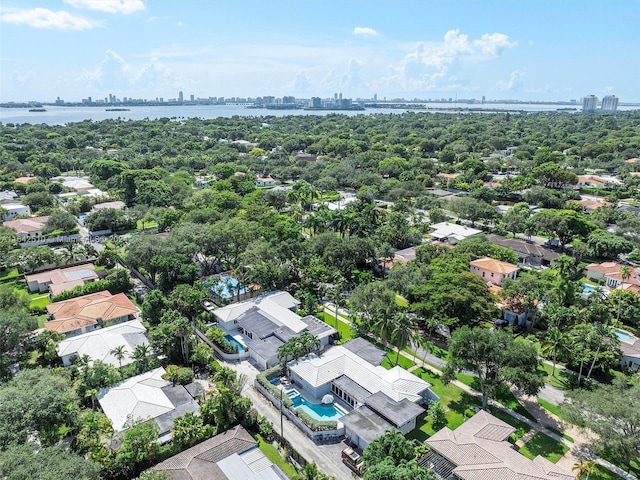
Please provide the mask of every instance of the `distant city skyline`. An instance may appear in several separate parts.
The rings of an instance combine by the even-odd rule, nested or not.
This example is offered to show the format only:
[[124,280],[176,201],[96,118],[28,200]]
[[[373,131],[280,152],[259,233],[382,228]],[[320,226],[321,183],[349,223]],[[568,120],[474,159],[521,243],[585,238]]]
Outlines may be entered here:
[[621,104],[640,102],[640,41],[637,36],[640,2],[619,0],[564,2],[553,0],[438,1],[378,0],[241,1],[75,0],[3,0],[0,11],[0,102],[53,101],[57,96],[71,103],[86,98],[103,99],[111,95],[121,98],[172,99],[182,91],[186,102],[192,98],[284,96],[329,98],[339,91],[351,98],[442,98],[511,99],[538,101],[580,101],[583,97],[616,95]]

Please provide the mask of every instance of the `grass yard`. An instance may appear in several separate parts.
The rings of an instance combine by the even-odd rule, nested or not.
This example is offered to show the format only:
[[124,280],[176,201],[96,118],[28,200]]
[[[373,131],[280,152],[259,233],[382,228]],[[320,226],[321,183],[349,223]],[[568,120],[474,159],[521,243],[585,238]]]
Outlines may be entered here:
[[555,376],[552,376],[551,373],[553,369],[553,366],[543,362],[542,367],[547,374],[546,382],[555,387],[564,390],[569,390],[575,384],[576,380],[574,375],[565,371],[561,369],[556,366],[555,372]]
[[[457,386],[450,384],[445,386],[442,382],[440,376],[428,370],[420,368],[412,372],[417,376],[421,378],[432,385],[431,389],[440,399],[441,404],[445,409],[445,413],[449,428],[454,429],[461,425],[465,420],[475,414],[474,407],[481,405],[481,400],[465,392]],[[432,427],[431,422],[427,420],[426,413],[417,418],[417,425],[415,429],[406,436],[410,439],[416,439],[423,441],[427,438],[435,433]]]
[[291,480],[296,474],[294,467],[283,459],[279,452],[277,448],[270,443],[266,442],[259,434],[256,434],[255,437],[258,443],[258,447],[271,462],[279,466]]
[[45,325],[46,321],[48,321],[48,315],[45,314],[37,316],[38,328],[43,328]]
[[[338,321],[338,330],[340,337],[340,341],[337,343],[340,344],[345,343],[354,338],[354,334],[350,325],[342,321]],[[335,328],[336,322],[335,317],[327,310],[316,313],[316,317],[322,320],[329,325]]]
[[386,350],[388,353],[386,357],[383,360],[381,365],[386,369],[390,369],[396,366],[396,359],[398,359],[398,366],[407,370],[415,365],[415,364],[411,359],[404,357],[401,353],[398,358],[397,352],[391,350],[387,348]]
[[[513,394],[509,388],[505,386],[505,387],[498,390],[497,394],[491,397],[489,397],[508,408],[522,415],[531,420],[536,420],[518,401],[513,395]],[[476,390],[476,391],[480,391],[480,387],[478,379],[470,375],[458,374],[456,376],[458,380]]]
[[20,276],[20,272],[19,274],[17,267],[12,269],[5,269],[1,271],[0,272],[0,282],[5,282],[16,278]]
[[50,302],[50,297],[46,294],[44,294],[44,295],[38,298],[36,298],[32,299],[29,305],[29,309],[34,310],[44,309]]
[[557,463],[569,449],[569,447],[559,442],[544,434],[539,432],[534,435],[519,451],[519,453],[532,460],[539,455],[545,458],[553,463]]

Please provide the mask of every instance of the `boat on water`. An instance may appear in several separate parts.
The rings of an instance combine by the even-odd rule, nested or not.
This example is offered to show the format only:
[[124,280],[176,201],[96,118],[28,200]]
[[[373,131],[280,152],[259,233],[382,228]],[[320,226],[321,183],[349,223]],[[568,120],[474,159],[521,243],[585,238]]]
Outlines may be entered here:
[[44,112],[48,111],[44,108],[33,108],[29,109],[29,112]]
[[106,108],[105,111],[130,111],[130,109],[126,108]]

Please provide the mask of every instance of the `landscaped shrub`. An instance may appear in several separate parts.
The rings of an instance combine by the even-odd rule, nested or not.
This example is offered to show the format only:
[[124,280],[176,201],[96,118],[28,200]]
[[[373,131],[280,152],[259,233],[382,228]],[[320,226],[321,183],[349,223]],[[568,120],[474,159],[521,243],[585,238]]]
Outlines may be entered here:
[[322,431],[333,430],[337,429],[337,421],[319,421],[313,418],[308,414],[302,410],[294,410],[295,414],[313,431]]
[[225,353],[229,354],[238,353],[238,347],[225,338],[225,332],[217,327],[211,327],[205,334],[208,339],[217,346]]
[[[279,367],[275,367],[260,373],[256,377],[257,381],[268,391],[277,399],[279,399],[281,395],[282,390],[270,383],[270,379],[276,378],[278,376],[282,374],[282,369]],[[282,394],[283,404],[286,408],[292,407],[293,403],[289,397]],[[271,378],[268,377],[268,374],[271,375]]]
[[131,281],[126,271],[121,269],[111,271],[104,280],[99,280],[78,286],[70,290],[61,293],[52,297],[51,301],[56,302],[91,294],[106,290],[113,294],[121,293],[128,290],[131,286]]
[[194,377],[194,373],[192,369],[185,367],[181,367],[174,365],[168,365],[166,369],[166,373],[162,375],[162,378],[175,384],[182,385],[187,385],[193,382]]

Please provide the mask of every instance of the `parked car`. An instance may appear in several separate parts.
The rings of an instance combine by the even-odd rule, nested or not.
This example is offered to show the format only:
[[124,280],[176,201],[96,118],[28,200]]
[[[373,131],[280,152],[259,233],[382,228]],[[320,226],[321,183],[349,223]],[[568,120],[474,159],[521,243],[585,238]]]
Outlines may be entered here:
[[507,327],[510,325],[509,321],[505,319],[499,319],[494,322],[494,327],[498,328],[502,328]]

